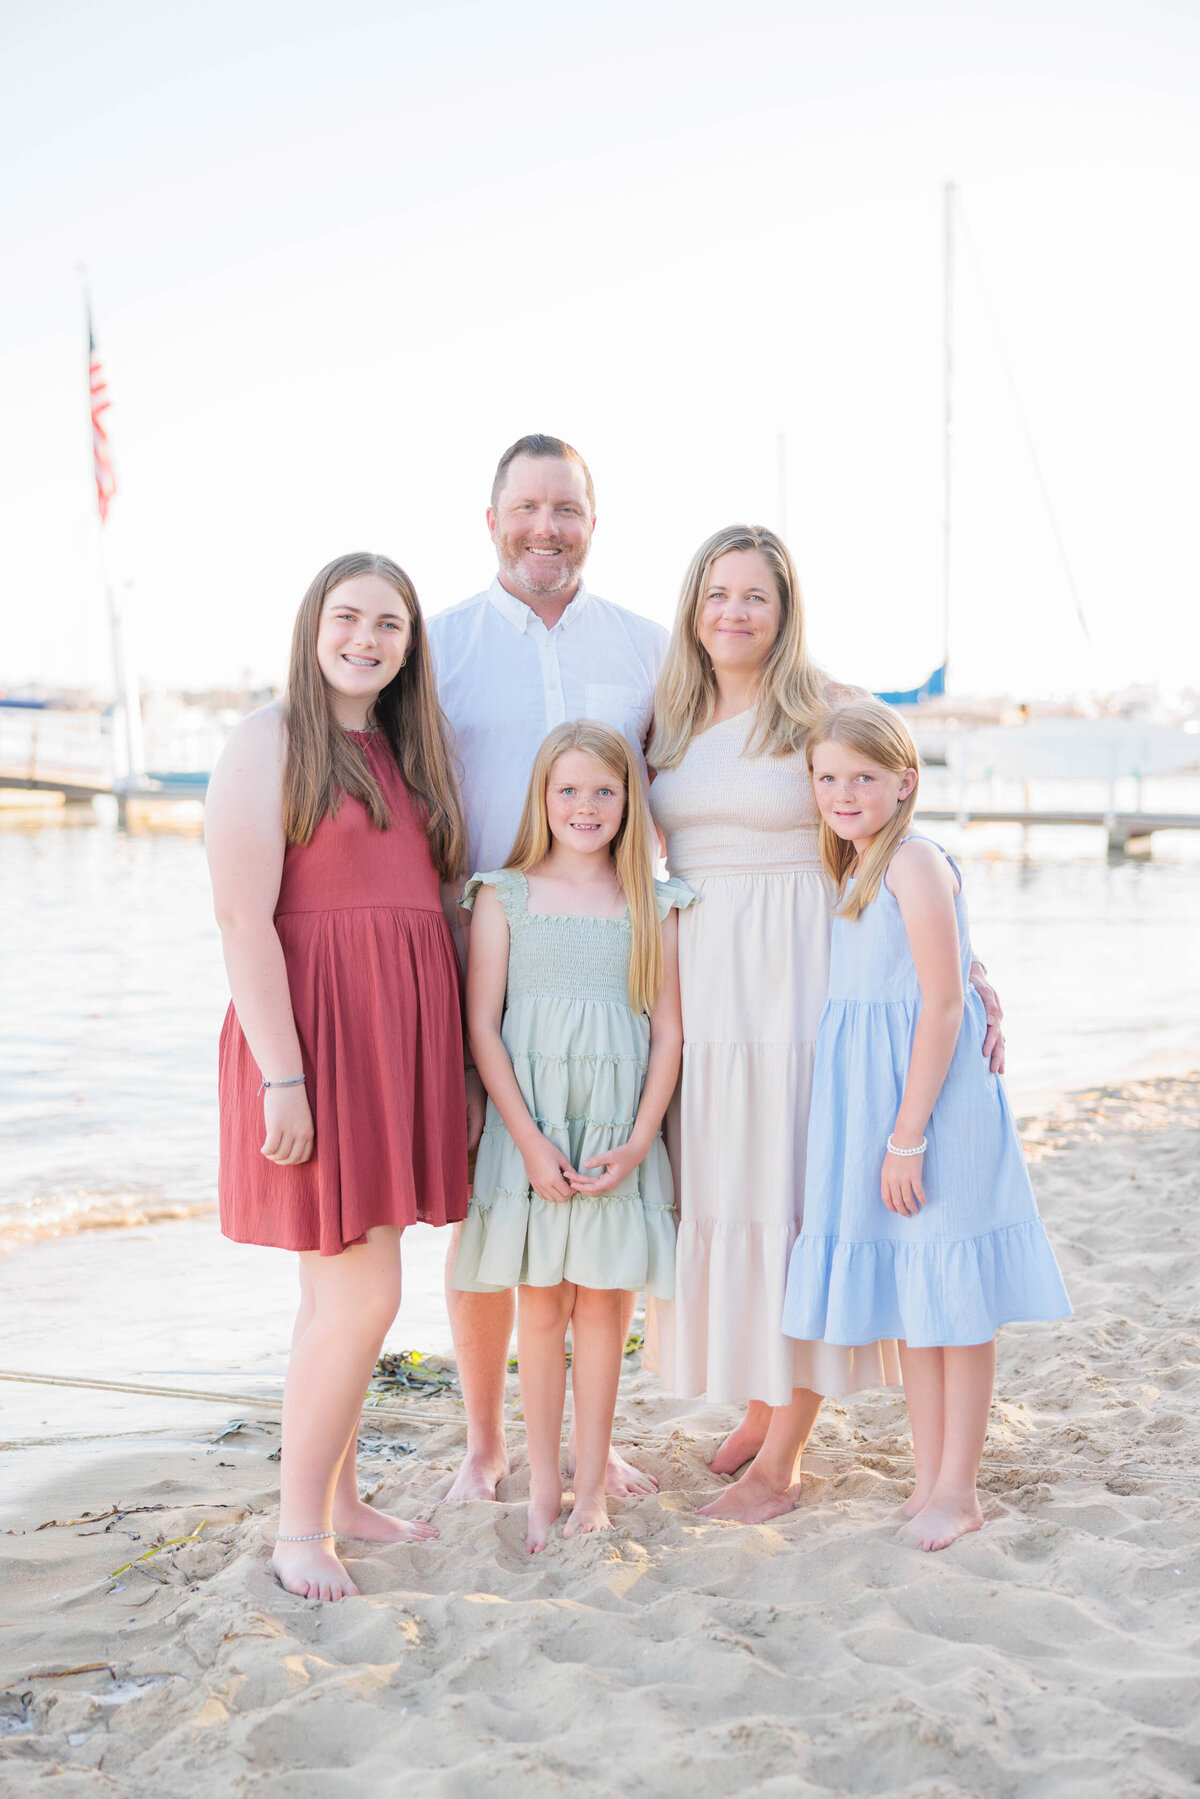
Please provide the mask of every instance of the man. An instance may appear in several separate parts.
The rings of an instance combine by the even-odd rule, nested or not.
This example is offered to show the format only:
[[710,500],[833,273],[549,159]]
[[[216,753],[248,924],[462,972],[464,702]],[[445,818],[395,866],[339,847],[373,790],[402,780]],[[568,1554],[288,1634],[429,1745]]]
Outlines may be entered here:
[[[497,575],[487,590],[429,621],[429,634],[441,703],[453,728],[462,777],[470,872],[502,868],[513,843],[535,754],[547,732],[559,723],[586,717],[618,727],[643,757],[651,726],[654,686],[668,640],[663,627],[587,592],[582,577],[595,523],[594,491],[588,468],[576,450],[556,437],[538,434],[519,439],[501,456],[486,518],[497,557]],[[447,1262],[447,1300],[467,1415],[468,1451],[446,1499],[491,1499],[508,1469],[503,1412],[507,1358],[515,1311],[514,1294],[459,1293],[449,1283],[457,1229]],[[653,1491],[656,1483],[610,1451],[607,1490],[615,1498]]]

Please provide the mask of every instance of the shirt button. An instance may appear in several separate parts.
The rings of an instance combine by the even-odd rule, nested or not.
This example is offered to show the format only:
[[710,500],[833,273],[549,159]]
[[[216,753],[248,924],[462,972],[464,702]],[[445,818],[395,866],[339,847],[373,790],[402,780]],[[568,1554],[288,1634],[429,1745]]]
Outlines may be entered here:
[[557,679],[553,678],[548,683],[550,691],[557,691],[559,684]]

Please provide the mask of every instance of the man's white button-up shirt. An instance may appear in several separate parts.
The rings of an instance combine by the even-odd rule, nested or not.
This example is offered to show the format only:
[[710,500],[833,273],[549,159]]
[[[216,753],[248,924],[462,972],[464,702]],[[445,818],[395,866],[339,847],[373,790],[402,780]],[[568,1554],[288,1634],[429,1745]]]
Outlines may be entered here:
[[454,731],[466,815],[469,870],[483,872],[504,866],[515,836],[536,751],[547,733],[558,724],[585,718],[615,726],[624,733],[642,758],[652,719],[654,685],[669,640],[661,625],[603,600],[580,587],[558,622],[548,630],[532,609],[508,593],[496,578],[487,590],[427,621],[440,701]]

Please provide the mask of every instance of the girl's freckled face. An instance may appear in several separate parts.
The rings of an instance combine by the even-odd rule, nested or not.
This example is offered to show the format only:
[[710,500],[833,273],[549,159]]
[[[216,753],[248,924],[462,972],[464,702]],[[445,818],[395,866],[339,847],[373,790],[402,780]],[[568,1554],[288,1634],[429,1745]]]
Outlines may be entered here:
[[822,818],[839,837],[851,842],[867,841],[883,830],[917,782],[915,770],[892,771],[872,762],[850,747],[831,741],[816,745],[812,757],[812,779],[816,801]]
[[557,842],[574,850],[589,853],[607,849],[617,834],[624,816],[626,796],[624,784],[597,758],[582,750],[572,750],[557,758],[551,770],[546,793],[547,816],[551,833]]

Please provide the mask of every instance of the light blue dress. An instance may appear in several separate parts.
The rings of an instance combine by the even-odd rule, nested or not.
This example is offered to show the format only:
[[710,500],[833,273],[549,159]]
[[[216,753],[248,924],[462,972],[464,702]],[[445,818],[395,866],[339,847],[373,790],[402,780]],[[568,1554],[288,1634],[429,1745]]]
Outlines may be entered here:
[[1006,1321],[1062,1319],[1072,1310],[1040,1218],[1004,1088],[981,1053],[986,1026],[982,1002],[967,980],[971,957],[966,907],[958,867],[947,857],[960,883],[955,906],[965,999],[962,1025],[950,1069],[929,1120],[922,1178],[927,1203],[914,1218],[886,1209],[879,1190],[882,1165],[906,1079],[922,994],[898,903],[885,884],[857,920],[834,918],[829,994],[819,1027],[808,1140],[803,1227],[791,1253],[782,1327],[789,1336],[854,1346],[893,1336],[916,1348],[984,1344]]
[[[631,1006],[628,984],[631,938],[629,917],[605,918],[529,912],[527,880],[518,870],[506,869],[472,876],[460,903],[472,910],[482,884],[493,887],[509,927],[509,964],[501,1034],[526,1105],[540,1130],[576,1167],[629,1140],[642,1092],[650,1049],[650,1017]],[[456,1253],[451,1284],[460,1291],[497,1291],[517,1285],[557,1286],[563,1279],[596,1289],[641,1289],[666,1300],[674,1294],[675,1220],[673,1181],[660,1131],[643,1161],[613,1193],[548,1202],[532,1191],[520,1152],[489,1097],[468,1215]],[[681,880],[655,881],[660,920],[696,898]]]

